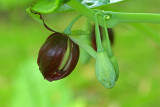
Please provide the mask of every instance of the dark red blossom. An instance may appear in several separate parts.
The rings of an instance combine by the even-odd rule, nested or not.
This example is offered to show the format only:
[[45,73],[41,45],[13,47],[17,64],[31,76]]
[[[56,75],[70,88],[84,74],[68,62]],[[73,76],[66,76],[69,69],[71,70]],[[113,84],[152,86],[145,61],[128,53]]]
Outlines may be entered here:
[[45,42],[42,46],[39,51],[38,59],[37,62],[39,66],[39,69],[44,77],[46,79],[49,81],[58,80],[63,78],[67,76],[73,71],[77,64],[79,57],[79,49],[78,45],[73,42],[69,37],[63,34],[59,33],[54,33],[47,38]]

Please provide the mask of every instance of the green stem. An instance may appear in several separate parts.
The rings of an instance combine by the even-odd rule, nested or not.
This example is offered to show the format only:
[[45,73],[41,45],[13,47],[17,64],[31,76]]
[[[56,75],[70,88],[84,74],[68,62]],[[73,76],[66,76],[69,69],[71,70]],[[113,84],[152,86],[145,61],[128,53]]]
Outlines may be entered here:
[[106,16],[103,17],[104,27],[105,33],[107,41],[107,52],[110,58],[111,57],[113,56],[111,47],[108,33],[106,21]]
[[[107,11],[103,13],[105,14],[103,15],[108,15],[108,13],[111,17],[111,19],[106,21],[108,28],[112,27],[120,23],[160,23],[160,14],[144,13],[132,13],[116,12]],[[75,0],[72,0],[67,4],[76,10],[78,12],[85,16],[90,20],[95,21],[95,17],[94,17],[96,13],[92,10],[84,6],[80,3]],[[98,17],[98,21],[101,26],[103,26],[103,17]]]
[[111,15],[116,18],[117,18],[120,23],[160,23],[160,14],[146,13],[130,13],[116,12],[111,12]]
[[[76,0],[72,0],[66,4],[70,5],[68,6],[70,6],[76,11],[85,16],[91,21],[95,21],[95,16],[96,12],[93,11],[93,10],[86,7],[77,1]],[[102,22],[103,18],[104,17],[100,17],[99,16],[98,21],[101,26],[103,25],[103,20]]]
[[76,0],[72,0],[68,3],[66,3],[78,12],[83,15],[87,17],[91,20],[91,19],[94,20],[95,12],[88,8],[83,5],[77,1]]
[[100,33],[98,21],[98,15],[100,14],[101,16],[101,13],[97,12],[95,15],[95,32],[96,40],[97,52],[100,52],[104,50],[102,44]]
[[70,35],[71,33],[71,29],[73,25],[82,15],[79,15],[73,19],[69,25],[68,25],[64,31],[65,34]]
[[75,36],[70,36],[71,39],[83,49],[93,57],[96,58],[96,52],[93,48],[86,44],[85,44],[81,38],[73,37]]

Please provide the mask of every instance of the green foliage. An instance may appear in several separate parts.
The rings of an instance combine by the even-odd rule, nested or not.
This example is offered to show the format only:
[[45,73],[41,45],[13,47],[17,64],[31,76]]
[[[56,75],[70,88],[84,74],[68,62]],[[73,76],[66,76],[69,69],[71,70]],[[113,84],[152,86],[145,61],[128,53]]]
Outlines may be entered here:
[[26,10],[29,15],[38,22],[42,24],[43,26],[43,20],[41,19],[39,14],[36,14],[32,12],[30,8],[27,8]]
[[50,28],[51,30],[54,29],[54,31],[61,32],[59,31],[55,28],[51,27],[50,25],[46,23],[46,20],[45,22],[43,18],[42,20],[42,16],[40,16],[40,14],[33,13],[30,8],[27,8],[26,10],[29,15],[35,20],[41,24],[44,25],[44,24]]
[[[44,14],[48,14],[54,12],[64,12],[74,10],[71,7],[66,4],[64,6],[64,3],[67,3],[71,0],[41,0],[37,1],[37,3],[33,5],[31,9],[35,11],[36,12]],[[76,0],[80,3],[81,3],[89,8],[103,9],[106,8],[107,5],[109,4],[109,5],[113,3],[110,3],[110,0],[100,0],[96,1],[94,0],[90,1],[84,0]],[[115,1],[114,3],[116,3]]]
[[36,12],[46,14],[56,11],[63,3],[69,2],[69,0],[65,1],[66,0],[39,0],[36,4],[35,3],[31,9]]

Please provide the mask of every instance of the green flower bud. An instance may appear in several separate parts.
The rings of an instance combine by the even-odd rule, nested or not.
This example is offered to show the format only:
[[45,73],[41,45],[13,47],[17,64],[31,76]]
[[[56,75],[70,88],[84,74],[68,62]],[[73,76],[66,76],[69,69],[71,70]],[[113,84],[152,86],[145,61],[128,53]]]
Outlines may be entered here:
[[97,53],[96,62],[96,76],[98,80],[104,87],[108,88],[112,88],[115,84],[116,76],[114,66],[113,66],[111,61],[110,60],[106,51],[102,51],[104,52],[99,52]]

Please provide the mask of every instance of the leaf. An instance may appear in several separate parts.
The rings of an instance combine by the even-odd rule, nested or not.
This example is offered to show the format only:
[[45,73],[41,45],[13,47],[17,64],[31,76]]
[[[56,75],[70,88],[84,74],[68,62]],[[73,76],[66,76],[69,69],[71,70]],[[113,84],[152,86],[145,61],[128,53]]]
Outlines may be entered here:
[[[71,7],[64,3],[70,2],[69,1],[71,0],[39,0],[36,4],[35,3],[31,9],[36,12],[44,14],[48,14],[53,12],[57,13],[61,13],[70,11],[74,10]],[[110,5],[114,4],[124,1],[128,1],[126,0],[75,0],[77,1],[89,8],[104,9],[106,9],[106,6],[112,6]]]
[[39,14],[35,14],[31,12],[30,8],[27,8],[26,10],[29,15],[38,22],[42,24],[43,24],[43,20],[41,19]]
[[40,13],[47,14],[51,13],[55,11],[64,3],[68,2],[70,0],[65,1],[67,0],[40,0],[34,5],[33,6],[31,9],[36,12]]
[[[76,0],[79,2],[83,5],[84,5],[89,8],[94,9],[101,9],[99,10],[110,9],[112,6],[113,5],[114,7],[115,3],[117,5],[121,3],[121,2],[128,1],[126,0],[110,0],[110,3],[109,0],[80,0]],[[59,9],[54,12],[59,13],[61,13],[70,11],[74,11],[73,10],[69,5],[65,4],[63,5],[59,8]],[[93,5],[91,5],[92,1],[93,3]],[[96,1],[98,2],[96,5]],[[106,8],[109,7],[110,7],[110,8]],[[90,1],[91,3],[89,3]]]
[[[61,32],[56,29],[52,27],[45,22],[40,15],[40,14],[33,13],[30,8],[27,8],[26,10],[29,15],[35,20],[45,26],[48,30],[55,32]],[[52,30],[52,29],[53,29],[54,30]]]
[[[58,13],[61,13],[71,11],[73,11],[73,7],[72,9],[69,5],[65,4],[63,5],[59,8],[59,9],[54,12]],[[75,0],[78,1],[80,3],[84,0]]]
[[81,3],[83,0],[75,0]]
[[74,10],[69,6],[70,5],[65,4],[63,5],[59,8],[59,9],[54,12],[57,13],[62,13]]

